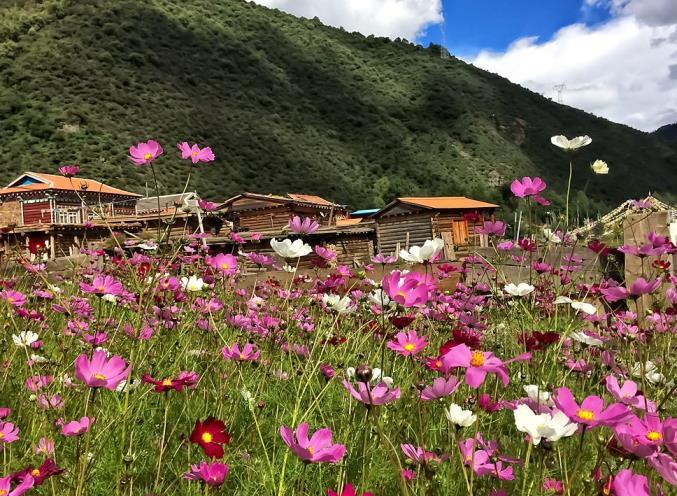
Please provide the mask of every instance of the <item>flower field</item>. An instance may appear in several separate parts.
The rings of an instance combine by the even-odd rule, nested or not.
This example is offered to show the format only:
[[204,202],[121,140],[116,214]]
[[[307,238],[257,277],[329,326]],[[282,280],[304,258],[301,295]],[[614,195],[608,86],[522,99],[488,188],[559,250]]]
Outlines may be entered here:
[[[644,260],[642,276],[629,283],[599,277],[591,282],[582,276],[582,261],[573,251],[582,244],[555,226],[545,231],[530,228],[517,242],[506,238],[506,224],[487,220],[481,229],[495,249],[490,257],[470,253],[461,264],[438,264],[444,243],[435,239],[396,254],[377,254],[370,265],[358,269],[335,265],[332,249],[308,245],[303,237],[318,227],[311,219],[290,219],[290,238],[271,242],[277,255],[209,252],[197,234],[179,244],[147,243],[140,249],[122,246],[112,252],[89,251],[87,261],[66,277],[46,272],[44,265],[26,263],[1,275],[2,357],[0,372],[0,495],[198,495],[202,494],[273,495],[606,495],[629,496],[674,494],[677,483],[677,421],[675,417],[675,336],[677,329],[677,281],[666,259],[677,250],[668,239],[651,233],[640,245],[611,248],[598,241],[588,243],[588,258],[595,260],[612,252]],[[512,190],[531,209],[543,208],[546,183],[537,177],[513,181]],[[135,166],[151,166],[164,150],[151,141],[130,149]],[[214,160],[211,150],[180,144],[183,158],[197,164]],[[324,269],[297,273],[298,260],[312,251],[324,261]],[[521,281],[507,281],[500,267],[508,259],[521,266]],[[261,267],[255,278],[243,276],[245,259]],[[440,290],[443,279],[461,277],[454,291]],[[543,256],[556,248],[562,255],[558,260]],[[79,172],[72,168],[61,172],[71,178]]]

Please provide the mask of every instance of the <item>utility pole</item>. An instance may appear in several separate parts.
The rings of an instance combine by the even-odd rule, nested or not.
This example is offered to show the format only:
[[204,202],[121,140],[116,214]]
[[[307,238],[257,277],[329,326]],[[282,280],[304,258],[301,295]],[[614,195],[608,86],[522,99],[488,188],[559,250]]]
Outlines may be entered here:
[[566,88],[566,84],[563,82],[561,83],[553,86],[553,88],[557,93],[557,102],[560,104],[564,103],[563,102],[563,93]]

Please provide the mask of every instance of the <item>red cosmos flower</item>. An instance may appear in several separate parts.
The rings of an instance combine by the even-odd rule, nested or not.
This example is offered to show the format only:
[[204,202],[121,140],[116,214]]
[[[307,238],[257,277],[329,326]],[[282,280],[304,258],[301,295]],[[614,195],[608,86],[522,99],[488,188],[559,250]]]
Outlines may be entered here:
[[17,482],[23,482],[30,475],[34,481],[34,486],[39,486],[49,477],[61,474],[65,470],[57,465],[53,459],[48,458],[38,467],[34,468],[29,466],[13,474],[12,479]]
[[167,378],[161,380],[155,379],[148,374],[144,374],[142,378],[142,383],[145,383],[154,385],[153,391],[157,392],[167,392],[171,390],[181,391],[185,388],[193,389],[199,380],[199,376],[194,372],[181,372],[175,379]]
[[214,458],[222,458],[224,454],[222,444],[228,444],[230,440],[230,435],[225,432],[225,422],[209,416],[204,422],[197,420],[194,428],[190,436],[190,441],[199,445],[207,456]]
[[394,316],[390,318],[390,322],[398,329],[401,330],[405,328],[412,323],[415,319],[415,315],[406,315],[402,316]]

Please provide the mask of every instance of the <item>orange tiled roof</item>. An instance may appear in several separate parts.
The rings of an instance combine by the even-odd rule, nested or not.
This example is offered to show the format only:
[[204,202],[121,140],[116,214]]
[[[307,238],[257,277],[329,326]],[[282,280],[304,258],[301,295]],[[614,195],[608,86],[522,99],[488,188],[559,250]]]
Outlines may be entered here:
[[356,225],[362,222],[363,218],[346,218],[344,219],[339,219],[336,221],[336,225],[339,226],[347,226]]
[[[30,172],[26,172],[12,182],[5,188],[0,188],[0,194],[27,192],[28,191],[39,191],[53,189],[84,192],[83,185],[86,185],[86,191],[90,193],[102,193],[129,196],[140,197],[141,195],[112,187],[95,180],[75,177],[71,179],[58,175]],[[38,182],[17,186],[10,186],[16,183],[25,175],[42,182]]]
[[290,194],[286,195],[292,199],[309,203],[329,206],[336,205],[316,195],[294,194]]
[[406,203],[433,209],[466,209],[489,208],[497,208],[497,205],[464,197],[402,197],[397,199],[400,202]]

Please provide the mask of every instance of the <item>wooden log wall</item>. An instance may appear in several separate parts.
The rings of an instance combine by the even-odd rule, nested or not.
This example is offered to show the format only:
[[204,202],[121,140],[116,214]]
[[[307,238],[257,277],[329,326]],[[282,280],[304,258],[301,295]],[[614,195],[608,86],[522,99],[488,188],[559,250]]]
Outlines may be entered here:
[[421,213],[417,214],[380,218],[376,220],[376,229],[378,244],[378,252],[386,254],[395,253],[398,249],[406,249],[411,246],[417,245],[421,245],[427,240],[433,238],[433,229],[431,215],[430,213]]

